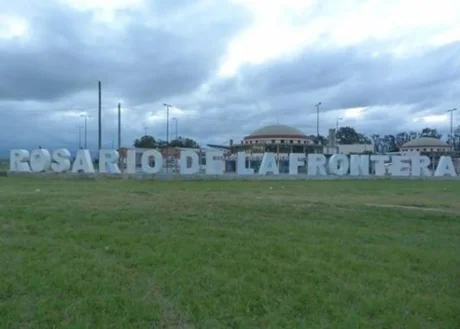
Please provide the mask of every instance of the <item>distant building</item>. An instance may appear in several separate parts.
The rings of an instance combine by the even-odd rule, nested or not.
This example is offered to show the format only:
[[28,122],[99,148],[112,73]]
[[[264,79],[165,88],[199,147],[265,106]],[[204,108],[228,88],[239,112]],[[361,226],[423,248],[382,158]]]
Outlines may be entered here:
[[429,137],[422,137],[410,141],[401,146],[400,153],[426,152],[433,153],[433,152],[438,153],[443,153],[448,152],[451,150],[450,146],[446,143],[438,139]]
[[323,153],[328,155],[335,154],[343,154],[347,155],[352,154],[359,154],[368,153],[366,154],[374,153],[375,149],[375,145],[372,142],[368,144],[336,144],[336,129],[329,129],[329,134],[327,140],[327,145],[323,147]]
[[[412,140],[402,145],[399,150],[398,154],[403,155],[425,155],[429,157],[431,161],[430,169],[434,169],[437,165],[441,156],[446,155],[450,155],[451,150],[450,146],[446,143],[438,139],[430,137],[421,137]],[[458,167],[458,161],[454,159],[454,165]]]
[[285,153],[313,153],[321,151],[322,146],[314,144],[316,143],[300,130],[291,126],[279,124],[274,124],[263,127],[254,131],[250,134],[244,137],[240,144],[235,144],[231,145],[231,154],[240,151],[245,151],[248,153],[256,153],[273,152],[278,154]]
[[325,146],[323,149],[323,153],[326,154],[343,154],[347,155],[354,154],[373,154],[375,149],[373,144],[339,144],[335,146]]

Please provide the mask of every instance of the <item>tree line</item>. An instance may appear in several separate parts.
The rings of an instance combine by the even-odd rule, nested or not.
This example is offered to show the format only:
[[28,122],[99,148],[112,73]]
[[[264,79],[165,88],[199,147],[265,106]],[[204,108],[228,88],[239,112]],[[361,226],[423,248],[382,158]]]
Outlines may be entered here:
[[[435,129],[427,127],[418,132],[414,131],[402,132],[395,134],[372,134],[368,137],[358,132],[352,127],[345,126],[338,129],[335,137],[338,144],[346,145],[355,144],[369,144],[373,143],[380,146],[387,152],[395,152],[399,150],[402,145],[416,138],[425,137],[430,137],[440,139],[444,136]],[[145,135],[133,141],[134,147],[145,148],[163,148],[168,146],[172,147],[195,148],[201,147],[194,139],[183,137],[179,137],[173,140],[168,143],[164,140],[156,139],[150,135]],[[455,151],[460,151],[460,125],[453,131],[453,143]],[[312,135],[308,136],[317,144],[326,145],[328,139],[324,136],[319,136]],[[450,134],[446,136],[449,144],[451,141]]]
[[[427,137],[440,139],[444,136],[435,129],[427,127],[418,132],[414,131],[402,132],[395,134],[372,134],[368,137],[363,134],[359,133],[352,127],[342,127],[337,130],[336,138],[338,144],[343,144],[347,145],[354,144],[368,144],[373,143],[384,147],[385,151],[390,152],[394,152],[399,151],[400,147],[411,140],[422,137]],[[453,132],[452,141],[450,134],[446,135],[448,145],[452,142],[454,146],[454,150],[460,151],[460,125]],[[319,142],[319,143],[323,144],[327,143],[327,139],[323,136],[319,136]],[[315,141],[318,140],[315,136],[311,136]]]
[[145,135],[137,139],[133,142],[134,147],[143,148],[164,148],[168,146],[171,147],[195,148],[199,148],[200,146],[196,141],[190,138],[179,137],[171,141],[167,142],[163,140],[157,139],[150,135]]

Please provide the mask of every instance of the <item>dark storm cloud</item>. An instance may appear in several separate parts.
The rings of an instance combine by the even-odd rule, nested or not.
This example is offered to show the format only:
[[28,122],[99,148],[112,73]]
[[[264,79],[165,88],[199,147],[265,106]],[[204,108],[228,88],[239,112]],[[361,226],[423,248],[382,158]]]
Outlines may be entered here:
[[[88,124],[89,146],[97,147],[97,80],[103,81],[103,143],[108,146],[116,133],[116,117],[111,108],[121,99],[127,111],[123,116],[123,145],[131,145],[133,139],[144,133],[143,124],[148,124],[148,133],[158,138],[165,138],[165,117],[147,122],[148,112],[164,112],[162,102],[174,104],[186,112],[179,115],[179,135],[195,138],[202,142],[222,143],[231,139],[238,140],[260,126],[277,123],[294,125],[309,134],[316,133],[316,103],[322,101],[320,133],[325,134],[347,108],[370,107],[363,118],[342,120],[343,125],[354,125],[360,132],[370,133],[395,132],[408,129],[411,117],[441,112],[459,105],[453,103],[460,98],[460,43],[454,43],[429,51],[423,50],[405,57],[394,57],[385,51],[394,47],[391,43],[366,42],[352,47],[326,47],[311,45],[299,53],[256,65],[243,65],[235,78],[221,80],[214,77],[230,38],[248,23],[246,13],[237,7],[211,1],[152,1],[142,12],[124,9],[122,23],[118,28],[93,21],[98,16],[90,11],[76,11],[68,7],[58,6],[52,1],[33,2],[19,0],[8,4],[8,10],[16,9],[30,21],[31,33],[28,40],[0,40],[0,139],[0,148],[7,146],[31,148],[39,143],[51,148],[77,146],[78,126],[83,124],[83,118],[63,115],[76,110],[88,111],[92,116]],[[210,87],[208,91],[195,92],[204,82]],[[170,134],[175,132],[171,122]]]
[[413,105],[413,111],[420,111],[425,107],[434,107],[443,103],[453,102],[459,95],[458,85],[460,81],[460,41],[441,47],[429,52],[404,58],[398,58],[387,55],[374,56],[365,46],[342,49],[318,50],[306,49],[303,54],[292,59],[287,59],[256,66],[245,66],[239,76],[219,83],[210,92],[215,94],[219,104],[230,102],[246,97],[247,104],[260,100],[268,100],[274,109],[284,110],[284,114],[293,114],[301,112],[308,106],[313,113],[315,103],[321,100],[324,104],[324,110],[374,106]]
[[460,98],[460,43],[456,42],[427,52],[422,52],[406,57],[397,57],[383,53],[373,56],[374,49],[383,49],[377,45],[363,44],[358,46],[339,49],[306,49],[299,56],[267,62],[261,65],[247,65],[242,67],[236,77],[214,82],[202,100],[188,105],[200,114],[199,118],[187,120],[193,126],[199,125],[207,134],[200,134],[199,128],[193,132],[201,138],[221,135],[232,136],[236,139],[265,124],[281,123],[294,125],[308,133],[316,133],[316,103],[322,101],[320,131],[324,134],[330,128],[335,127],[337,118],[343,116],[345,109],[361,107],[368,108],[363,117],[356,119],[347,118],[340,123],[354,126],[366,133],[380,133],[410,130],[414,118],[432,114],[444,114],[446,109],[458,106],[455,102]]
[[[42,100],[58,98],[79,90],[92,79],[92,72],[82,68],[93,67],[95,63],[91,59],[84,55],[84,45],[78,33],[80,28],[88,25],[90,17],[84,14],[73,14],[69,11],[57,7],[49,11],[35,11],[28,17],[32,31],[31,39],[27,41],[18,40],[0,41],[0,99],[7,100],[20,100],[35,99]],[[40,10],[33,5],[32,10]]]
[[[189,28],[182,31],[176,29],[182,22],[176,22],[176,28],[167,28],[153,27],[136,21],[121,30],[115,30],[106,26],[94,25],[93,16],[86,12],[76,12],[69,8],[47,6],[46,11],[34,13],[29,16],[32,32],[31,41],[0,41],[0,100],[49,100],[58,99],[83,90],[93,89],[98,80],[103,80],[105,88],[134,103],[154,101],[159,98],[191,91],[204,81],[216,68],[230,37],[247,22],[244,12],[229,9],[226,15],[219,14],[219,21],[211,20],[200,22],[199,18],[208,16],[215,8],[203,7],[194,11],[182,19],[184,27],[188,23]],[[159,12],[168,11],[163,3]],[[151,6],[155,12],[159,7]]]
[[[54,2],[32,2],[19,0],[4,7],[4,13],[24,16],[28,21],[30,29],[27,39],[0,39],[0,142],[2,152],[12,147],[34,148],[40,145],[51,148],[66,147],[73,149],[78,145],[78,126],[83,126],[83,118],[78,117],[75,111],[86,111],[92,116],[88,120],[88,145],[93,148],[97,147],[97,80],[103,81],[103,146],[109,147],[116,134],[116,117],[112,108],[121,98],[128,112],[123,115],[123,145],[129,145],[142,133],[147,112],[161,107],[162,102],[196,89],[215,71],[231,37],[249,22],[247,13],[240,8],[206,1],[168,2],[163,1],[149,2],[142,12],[122,10],[126,24],[118,28],[95,21],[95,15],[90,11],[78,11],[66,6],[59,6]],[[165,124],[149,124],[149,132],[157,136]]]

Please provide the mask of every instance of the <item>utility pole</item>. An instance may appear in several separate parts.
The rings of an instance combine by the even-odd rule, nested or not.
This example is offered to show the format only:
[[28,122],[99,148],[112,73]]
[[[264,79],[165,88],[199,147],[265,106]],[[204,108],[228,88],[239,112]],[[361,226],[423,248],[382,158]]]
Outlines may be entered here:
[[101,150],[102,146],[102,102],[101,85],[101,81],[98,81],[98,150]]
[[121,145],[121,103],[118,103],[118,151],[120,151]]
[[458,108],[454,108],[446,111],[449,112],[450,112],[450,144],[452,151],[454,148],[454,144],[453,146],[454,141],[453,134],[453,112],[458,110],[456,109]]
[[78,127],[79,132],[78,136],[79,142],[79,149],[83,148],[82,147],[82,143],[81,139],[82,135],[82,128],[83,128],[80,124]]
[[341,117],[337,119],[336,124],[335,139],[335,143],[337,151],[337,155],[339,153],[339,149],[338,140],[337,136],[339,127],[339,121],[343,119],[342,117]]
[[169,109],[173,106],[165,103],[164,102],[164,106],[166,107],[167,116],[166,135],[166,173],[168,173],[168,169],[169,151]]
[[84,117],[84,149],[87,149],[87,118],[92,116],[85,113],[86,114],[82,114],[79,116]]
[[341,117],[337,119],[336,124],[336,131],[338,131],[339,127],[339,121],[343,119],[342,117]]
[[178,120],[175,116],[174,118],[171,119],[175,121],[175,140],[178,140]]
[[320,106],[323,104],[320,102],[315,105],[317,109],[317,141],[319,144],[319,114]]
[[337,119],[336,124],[336,135],[335,133],[336,137],[336,144],[337,142],[337,133],[339,129],[339,121],[344,119],[341,117]]

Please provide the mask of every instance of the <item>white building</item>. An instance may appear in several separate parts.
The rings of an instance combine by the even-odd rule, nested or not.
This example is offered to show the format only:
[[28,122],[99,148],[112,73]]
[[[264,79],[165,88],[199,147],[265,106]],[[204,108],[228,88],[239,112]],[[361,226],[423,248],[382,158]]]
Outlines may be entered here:
[[446,143],[438,139],[429,137],[422,137],[410,141],[401,146],[400,151],[401,154],[414,154],[414,152],[418,152],[423,153],[423,152],[434,153],[443,153],[448,152],[451,150],[450,146]]

